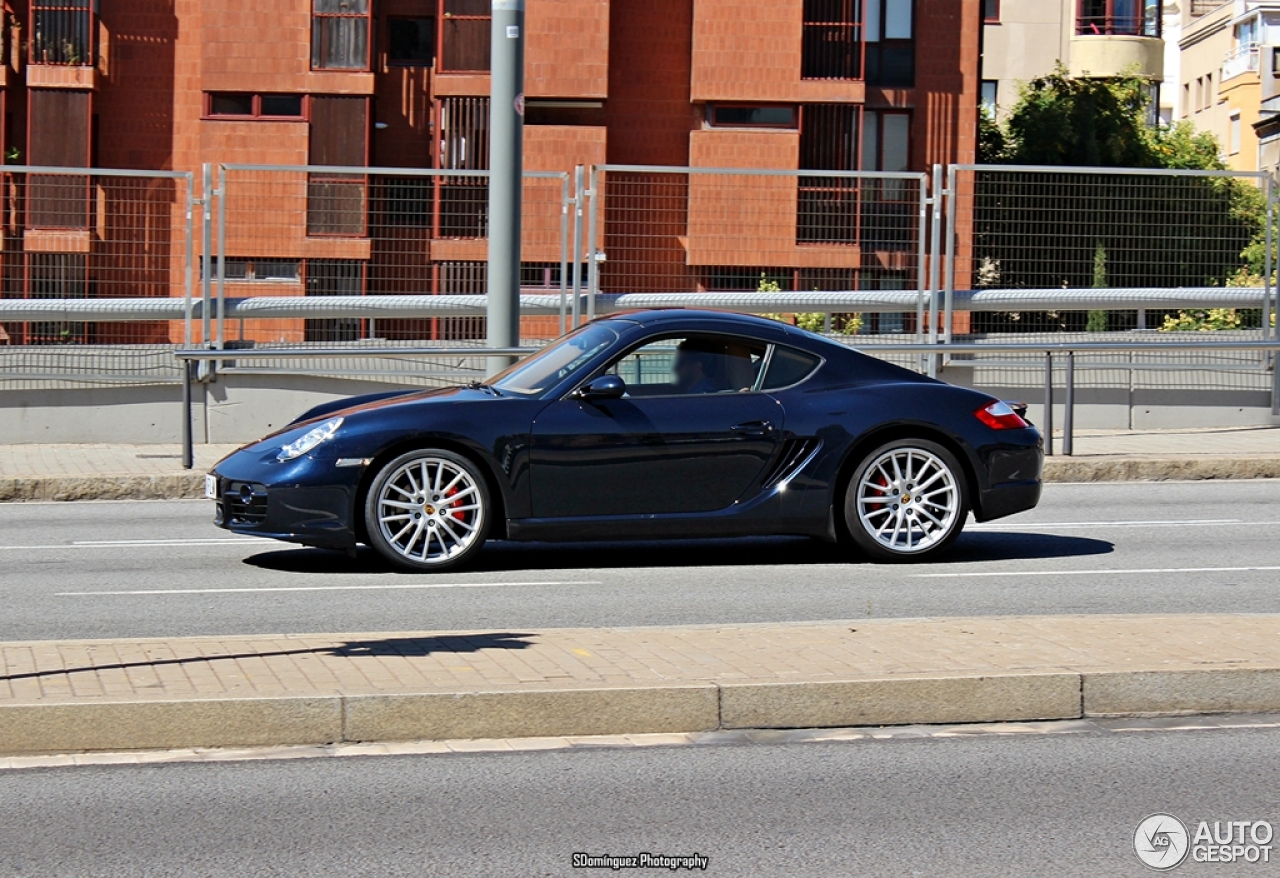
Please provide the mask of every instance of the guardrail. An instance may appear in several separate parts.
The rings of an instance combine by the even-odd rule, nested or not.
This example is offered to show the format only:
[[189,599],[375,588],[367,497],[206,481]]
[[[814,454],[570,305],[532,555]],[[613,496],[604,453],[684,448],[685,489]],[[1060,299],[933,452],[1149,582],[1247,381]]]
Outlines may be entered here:
[[[867,345],[862,348],[867,354],[890,353],[913,353],[933,360],[929,371],[936,369],[936,357],[952,354],[1039,353],[1044,359],[1045,421],[1042,425],[1046,454],[1054,454],[1053,404],[1055,391],[1053,378],[1054,356],[1062,355],[1066,357],[1063,438],[1063,454],[1070,457],[1073,453],[1076,354],[1085,353],[1119,352],[1228,351],[1255,351],[1271,355],[1271,412],[1280,417],[1280,340],[1205,342],[1164,341],[1156,343],[1086,342],[1043,343],[896,343]],[[426,356],[508,357],[532,353],[535,348],[332,348],[240,350],[176,350],[174,356],[183,363],[183,468],[193,468],[194,453],[192,429],[192,367],[196,362],[221,360],[347,357]],[[1138,370],[1163,366],[1155,363],[1127,363],[1122,367]],[[976,365],[982,361],[964,361]]]
[[[451,295],[261,296],[225,299],[221,305],[199,301],[186,302],[183,298],[39,299],[0,299],[0,321],[58,321],[126,322],[144,320],[224,319],[229,320],[284,318],[408,318],[432,316],[483,316],[486,312],[487,295]],[[1259,287],[1189,287],[1172,289],[1142,288],[1084,289],[986,289],[954,291],[953,306],[958,310],[1044,311],[1106,309],[1119,310],[1173,310],[1193,308],[1267,308],[1270,290]],[[757,292],[712,292],[596,294],[590,313],[607,314],[633,310],[674,307],[761,313],[817,312],[821,313],[900,312],[916,310],[923,296],[925,309],[936,314],[937,302],[930,308],[927,293],[916,290],[861,290],[857,291],[761,293]],[[566,294],[520,294],[520,308],[522,315],[558,315],[566,305]]]

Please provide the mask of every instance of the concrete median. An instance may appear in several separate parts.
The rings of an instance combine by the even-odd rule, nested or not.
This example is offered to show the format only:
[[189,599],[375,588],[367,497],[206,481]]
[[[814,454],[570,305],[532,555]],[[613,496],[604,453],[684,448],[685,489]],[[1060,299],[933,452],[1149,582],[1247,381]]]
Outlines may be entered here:
[[1280,614],[1150,615],[863,620],[848,623],[611,629],[547,629],[528,633],[446,632],[0,644],[0,755],[458,739],[641,734],[763,728],[794,728],[1049,720],[1113,716],[1280,711]]

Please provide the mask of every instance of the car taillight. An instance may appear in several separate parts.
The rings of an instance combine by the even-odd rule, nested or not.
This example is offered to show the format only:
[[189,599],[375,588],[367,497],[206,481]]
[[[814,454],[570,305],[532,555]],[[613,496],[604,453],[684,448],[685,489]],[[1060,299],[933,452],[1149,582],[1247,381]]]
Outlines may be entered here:
[[993,430],[1003,430],[1024,428],[1028,426],[1027,422],[1008,404],[998,400],[973,413],[981,422]]

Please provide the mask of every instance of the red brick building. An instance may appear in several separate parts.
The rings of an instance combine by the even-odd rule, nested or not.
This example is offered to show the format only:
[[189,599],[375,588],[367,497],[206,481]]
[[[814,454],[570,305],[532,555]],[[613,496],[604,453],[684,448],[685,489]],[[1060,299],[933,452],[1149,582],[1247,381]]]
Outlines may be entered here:
[[[11,165],[198,171],[203,162],[475,170],[487,164],[489,0],[7,0],[0,91],[3,147]],[[598,164],[834,170],[926,170],[932,163],[974,160],[980,0],[527,0],[525,159],[527,169],[563,171]],[[483,292],[483,193],[463,177],[447,181],[337,174],[229,197],[225,271],[232,287],[269,278],[307,293]],[[725,206],[737,199],[741,180],[616,174],[606,187],[600,241],[607,254],[602,289],[741,289],[763,270],[800,289],[916,285],[894,247],[850,239],[838,229],[857,220],[832,206],[834,184],[803,178],[755,178],[756,220],[726,228]],[[112,274],[96,249],[114,208],[100,203],[70,216],[42,216],[34,180],[25,199],[4,211],[5,295],[106,295],[180,294],[172,276],[111,254]],[[525,259],[529,284],[547,281],[559,258],[559,240],[526,219]],[[236,220],[272,212],[268,225]],[[559,205],[531,205],[557,215]]]

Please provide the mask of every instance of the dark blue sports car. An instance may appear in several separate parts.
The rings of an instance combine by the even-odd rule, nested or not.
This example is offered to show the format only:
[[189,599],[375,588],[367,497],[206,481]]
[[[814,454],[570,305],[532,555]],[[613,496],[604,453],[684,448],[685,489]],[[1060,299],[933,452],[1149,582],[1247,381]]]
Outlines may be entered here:
[[219,525],[232,531],[316,546],[351,549],[364,542],[401,568],[420,571],[453,568],[475,557],[486,540],[566,540],[794,534],[851,543],[880,561],[936,557],[956,540],[970,512],[981,522],[1035,507],[1041,492],[1042,438],[1022,417],[1023,410],[976,391],[945,384],[776,321],[734,314],[665,310],[609,317],[582,327],[482,384],[352,398],[313,409],[285,429],[224,458],[206,480]]

